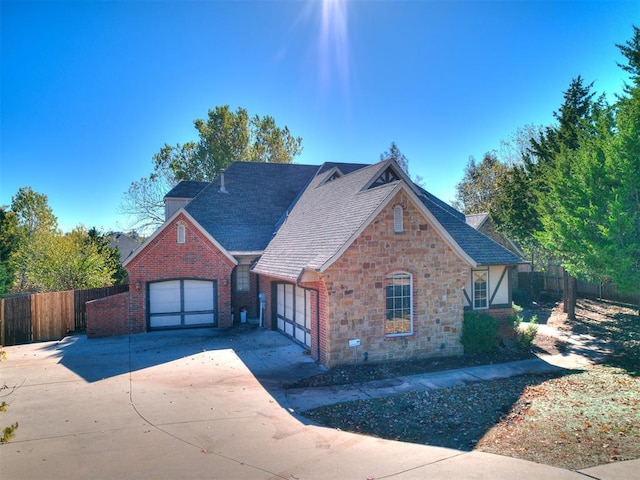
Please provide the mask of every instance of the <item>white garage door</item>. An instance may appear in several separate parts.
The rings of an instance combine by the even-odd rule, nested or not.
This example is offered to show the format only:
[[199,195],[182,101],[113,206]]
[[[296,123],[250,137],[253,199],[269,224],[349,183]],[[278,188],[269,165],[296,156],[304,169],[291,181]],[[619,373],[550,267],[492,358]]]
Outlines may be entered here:
[[311,291],[291,284],[278,283],[276,287],[277,301],[276,300],[277,329],[281,332],[302,344],[311,347]]
[[172,328],[202,326],[216,326],[215,310],[217,293],[215,281],[181,279],[149,283],[149,328]]

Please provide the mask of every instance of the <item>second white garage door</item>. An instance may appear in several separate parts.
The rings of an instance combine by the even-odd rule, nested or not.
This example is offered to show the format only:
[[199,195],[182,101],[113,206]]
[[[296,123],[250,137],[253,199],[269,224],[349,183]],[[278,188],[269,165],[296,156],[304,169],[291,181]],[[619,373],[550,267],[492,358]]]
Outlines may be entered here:
[[277,300],[276,301],[277,329],[281,332],[308,347],[311,347],[311,291],[291,284],[278,283],[276,287]]
[[213,326],[217,325],[216,313],[217,295],[216,282],[205,280],[178,279],[166,281],[149,283],[149,327],[153,329],[204,326]]

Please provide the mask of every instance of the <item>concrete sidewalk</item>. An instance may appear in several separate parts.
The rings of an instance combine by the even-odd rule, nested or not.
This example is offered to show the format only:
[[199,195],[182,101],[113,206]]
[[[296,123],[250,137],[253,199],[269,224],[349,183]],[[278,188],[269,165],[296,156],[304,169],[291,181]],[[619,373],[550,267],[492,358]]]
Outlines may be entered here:
[[353,384],[311,388],[292,388],[286,390],[287,406],[294,411],[301,412],[322,406],[349,401],[362,400],[391,396],[409,392],[431,390],[440,388],[457,386],[475,382],[505,378],[527,374],[538,374],[560,372],[562,368],[538,358],[505,363],[406,376]]
[[[322,371],[302,349],[278,333],[259,329],[242,332],[202,330],[159,332],[124,337],[90,340],[83,336],[66,337],[62,341],[7,347],[8,359],[0,362],[0,384],[17,387],[3,399],[11,404],[0,416],[1,425],[20,422],[14,439],[0,447],[0,475],[3,480],[24,479],[146,479],[150,478],[255,479],[425,479],[493,479],[534,477],[573,480],[590,478],[608,479],[636,479],[640,461],[623,462],[576,472],[497,455],[384,440],[312,425],[289,410],[290,393],[283,389],[284,384]],[[487,373],[468,368],[464,375],[479,379]],[[430,382],[447,382],[445,373],[439,380],[431,377]]]

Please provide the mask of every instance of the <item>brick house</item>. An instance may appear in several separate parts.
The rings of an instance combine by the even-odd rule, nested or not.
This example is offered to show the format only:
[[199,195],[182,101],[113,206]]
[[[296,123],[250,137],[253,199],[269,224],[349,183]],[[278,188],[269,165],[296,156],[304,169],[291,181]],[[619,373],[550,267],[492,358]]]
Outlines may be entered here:
[[322,166],[236,162],[212,183],[183,182],[165,196],[166,221],[124,264],[130,279],[130,292],[94,303],[88,311],[88,335],[93,336],[142,332],[155,329],[199,327],[229,327],[234,322],[260,318],[266,328],[277,330],[308,348],[312,357],[327,367],[364,360],[377,361],[462,354],[460,338],[464,309],[481,309],[500,316],[511,312],[511,271],[523,259],[466,223],[465,216],[412,182],[393,160],[372,165],[327,163]]

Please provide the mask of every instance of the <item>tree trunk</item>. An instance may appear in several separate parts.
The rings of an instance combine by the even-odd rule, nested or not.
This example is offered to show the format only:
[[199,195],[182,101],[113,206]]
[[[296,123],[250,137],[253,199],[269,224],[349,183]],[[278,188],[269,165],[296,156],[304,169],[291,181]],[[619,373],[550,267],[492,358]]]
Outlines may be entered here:
[[567,293],[567,300],[565,305],[567,316],[569,320],[575,320],[575,310],[577,298],[577,283],[575,278],[569,275],[567,280],[568,284]]

